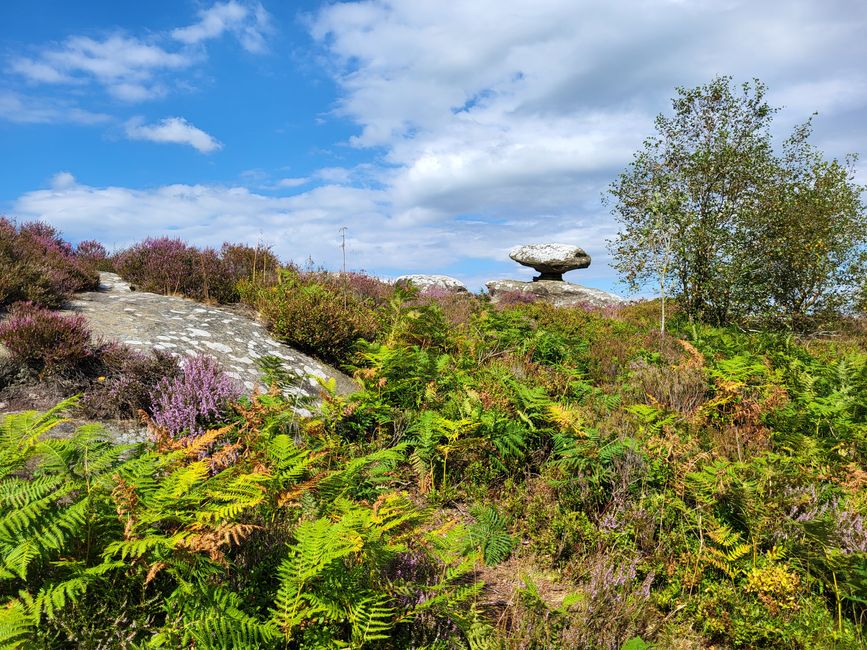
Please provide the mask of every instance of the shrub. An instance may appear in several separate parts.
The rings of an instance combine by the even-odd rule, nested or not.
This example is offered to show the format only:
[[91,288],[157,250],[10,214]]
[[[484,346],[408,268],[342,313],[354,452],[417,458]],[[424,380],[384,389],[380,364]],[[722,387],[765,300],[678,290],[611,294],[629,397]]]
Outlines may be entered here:
[[232,281],[233,286],[241,280],[246,279],[266,285],[274,284],[277,280],[280,263],[269,247],[259,245],[252,247],[248,245],[224,242],[219,253],[224,272]]
[[172,378],[166,377],[160,381],[150,396],[153,406],[153,422],[173,438],[181,437],[182,432],[186,431],[188,437],[195,438],[202,434],[208,425],[218,422],[225,413],[230,402],[238,398],[241,393],[239,386],[225,374],[219,364],[211,356],[199,355],[187,359],[179,376]]
[[706,401],[709,390],[707,378],[702,368],[691,366],[660,366],[641,364],[633,373],[632,377],[643,395],[648,398],[652,403],[659,404],[668,409],[674,410],[684,415],[691,415]]
[[114,261],[115,266],[124,278],[141,290],[164,294],[187,293],[193,286],[192,276],[195,270],[193,262],[194,251],[180,239],[163,238],[148,238],[116,255]]
[[17,226],[7,219],[0,217],[0,307],[20,301],[30,301],[46,307],[59,307],[75,291],[94,289],[98,286],[98,275],[85,261],[77,257],[68,243],[62,240],[56,230],[43,222],[30,222]]
[[51,373],[73,370],[92,358],[94,353],[90,340],[91,334],[82,315],[63,315],[40,307],[31,303],[16,303],[10,311],[9,317],[0,324],[0,341],[10,350],[13,360],[42,372]]
[[121,344],[113,343],[104,347],[99,353],[102,373],[92,388],[86,392],[80,403],[80,408],[83,415],[90,418],[134,418],[140,410],[152,414],[153,406],[152,394],[160,381],[176,379],[180,374],[180,364],[177,358],[164,351],[153,350],[148,353],[141,353]]
[[532,294],[519,291],[506,291],[497,294],[496,306],[500,309],[506,309],[517,306],[538,302],[538,297]]
[[308,283],[296,272],[285,272],[282,283],[269,287],[247,285],[243,292],[247,302],[257,309],[275,337],[303,351],[330,362],[343,363],[348,361],[355,345],[362,338],[372,340],[376,335],[380,327],[376,312],[351,292],[341,293],[334,289],[315,283]]
[[239,296],[236,286],[241,279],[257,278],[266,284],[273,283],[278,263],[276,257],[266,248],[254,248],[241,244],[224,243],[219,253],[212,248],[199,248],[186,244],[182,240],[163,237],[146,239],[116,255],[113,261],[118,273],[141,290],[164,294],[179,294],[197,300],[224,303],[238,302]]
[[76,247],[75,252],[76,257],[91,268],[98,271],[113,271],[114,267],[108,255],[106,248],[99,242],[95,240],[85,240],[80,242]]
[[445,318],[452,326],[457,327],[468,324],[482,309],[482,303],[475,295],[465,292],[451,292],[440,289],[429,289],[420,293],[416,301],[420,305],[427,305],[434,304],[440,308]]
[[337,274],[317,274],[316,281],[327,286],[333,290],[341,292],[347,291],[363,302],[375,307],[381,307],[387,305],[395,295],[395,289],[393,285],[363,273],[352,272]]

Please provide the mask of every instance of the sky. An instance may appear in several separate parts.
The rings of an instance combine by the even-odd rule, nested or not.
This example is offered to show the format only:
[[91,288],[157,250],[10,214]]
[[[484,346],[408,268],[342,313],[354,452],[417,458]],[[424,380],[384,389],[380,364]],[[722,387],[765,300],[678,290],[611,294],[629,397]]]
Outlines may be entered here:
[[[364,0],[358,2],[158,0],[122,3],[115,0],[2,0],[0,18],[0,213],[20,221],[42,219],[60,229],[68,240],[98,239],[113,251],[149,236],[173,236],[201,246],[227,241],[269,244],[283,260],[340,270],[345,243],[346,267],[388,278],[409,273],[440,273],[456,276],[476,291],[489,279],[529,279],[534,272],[508,260],[509,248],[526,243],[559,242],[582,246],[594,260],[589,269],[571,272],[565,279],[596,288],[622,291],[605,246],[618,227],[601,197],[653,130],[655,115],[669,112],[676,87],[700,86],[723,74],[739,83],[759,78],[769,86],[768,102],[781,108],[773,127],[780,140],[815,111],[813,142],[831,158],[867,151],[867,1],[849,0]],[[867,166],[860,160],[855,180],[867,184]]]

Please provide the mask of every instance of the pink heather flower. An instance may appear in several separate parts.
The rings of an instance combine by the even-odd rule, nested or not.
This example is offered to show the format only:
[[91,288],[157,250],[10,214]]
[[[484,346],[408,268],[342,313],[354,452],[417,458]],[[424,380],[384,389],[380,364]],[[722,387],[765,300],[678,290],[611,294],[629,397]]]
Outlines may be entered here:
[[184,431],[189,437],[198,437],[206,430],[208,426],[217,422],[226,415],[229,404],[241,395],[240,387],[228,377],[216,361],[207,355],[198,355],[184,361],[182,375],[174,379],[164,378],[157,386],[151,397],[153,405],[153,421],[168,432],[174,438],[179,438]]

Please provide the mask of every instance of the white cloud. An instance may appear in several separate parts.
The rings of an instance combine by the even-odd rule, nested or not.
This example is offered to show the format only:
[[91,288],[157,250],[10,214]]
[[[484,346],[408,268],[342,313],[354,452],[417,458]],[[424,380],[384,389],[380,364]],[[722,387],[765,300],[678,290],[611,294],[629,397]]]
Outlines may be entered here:
[[[176,236],[196,244],[217,246],[226,240],[253,243],[260,239],[272,245],[281,258],[302,263],[309,258],[332,269],[340,266],[340,227],[347,226],[347,255],[350,268],[393,277],[402,273],[444,271],[464,260],[474,260],[481,270],[473,273],[456,269],[450,272],[479,289],[482,275],[489,279],[500,276],[530,277],[523,269],[507,259],[507,251],[514,244],[536,240],[533,236],[535,224],[527,221],[493,224],[462,222],[446,224],[424,224],[410,230],[393,217],[388,191],[327,184],[289,197],[276,197],[255,193],[244,187],[176,184],[147,189],[89,186],[78,182],[66,171],[55,176],[50,187],[21,195],[12,208],[19,219],[43,218],[59,228],[71,241],[101,237],[106,245],[122,247],[148,236]],[[601,255],[606,228],[575,221],[571,229],[557,231],[559,238],[572,242],[579,234],[593,254]],[[601,257],[596,267],[582,273],[581,279],[604,283],[609,274]],[[93,215],[100,215],[96,226]]]
[[11,70],[23,76],[33,82],[53,84],[71,84],[76,82],[75,78],[69,75],[65,74],[56,67],[45,62],[24,58],[13,59],[10,65]]
[[867,117],[867,95],[861,63],[867,56],[867,4],[844,2],[845,12],[809,0],[672,2],[668,0],[598,1],[542,0],[532,3],[502,0],[445,3],[432,0],[366,0],[326,4],[311,22],[311,33],[324,49],[342,93],[334,112],[357,123],[358,131],[349,144],[383,153],[377,180],[388,194],[394,221],[407,227],[464,229],[470,221],[488,238],[488,247],[503,251],[520,232],[530,241],[563,239],[594,250],[594,269],[605,258],[599,235],[615,228],[599,197],[653,130],[653,115],[669,110],[675,87],[704,84],[719,74],[732,74],[738,83],[758,76],[769,84],[772,102],[792,104],[779,121],[783,125],[802,121],[816,109],[836,116],[849,110],[854,138],[845,151],[867,144],[862,124]]
[[153,43],[146,42],[134,37],[116,33],[102,40],[80,36],[70,37],[57,47],[46,48],[35,58],[18,57],[11,62],[10,69],[34,83],[63,84],[80,84],[95,82],[105,87],[110,94],[121,100],[135,102],[155,98],[165,94],[165,87],[157,78],[161,72],[176,71],[192,66],[198,58],[189,52],[171,52]]
[[126,134],[129,139],[136,140],[145,140],[160,143],[166,143],[185,144],[191,146],[201,153],[210,153],[222,149],[222,144],[209,134],[196,127],[181,117],[170,117],[163,119],[159,124],[144,124],[140,118],[130,120],[126,125]]
[[207,55],[203,48],[189,47],[220,36],[227,32],[232,34],[248,52],[257,53],[267,51],[265,37],[273,31],[270,15],[259,2],[246,3],[230,0],[199,11],[199,21],[187,27],[173,30],[167,34],[155,34],[141,38],[118,31],[102,38],[71,36],[60,43],[44,46],[33,55],[12,57],[7,66],[9,71],[22,77],[33,84],[70,85],[99,84],[114,98],[125,102],[134,103],[160,98],[168,93],[172,85],[171,76],[205,61]]
[[292,188],[301,186],[309,182],[309,178],[299,177],[292,177],[288,178],[284,178],[277,181],[276,186],[278,188]]
[[342,167],[327,167],[325,168],[320,168],[316,173],[316,177],[324,181],[339,184],[344,184],[350,181],[352,177],[352,170]]
[[187,27],[175,29],[171,33],[172,37],[183,43],[191,45],[217,38],[228,32],[236,36],[244,49],[252,53],[263,53],[266,49],[266,36],[272,31],[270,16],[259,2],[248,4],[231,0],[227,2],[219,3],[199,12],[199,21]]
[[865,106],[867,102],[867,78],[862,74],[841,76],[836,75],[825,79],[794,82],[777,92],[772,91],[773,100],[796,114],[805,117],[816,111],[822,116],[827,116],[844,111]]
[[58,190],[64,190],[72,187],[76,185],[75,177],[70,172],[64,171],[63,172],[59,172],[52,177],[51,182],[51,187]]
[[88,111],[72,106],[61,100],[29,97],[13,92],[0,92],[0,118],[14,123],[25,124],[68,124],[91,125],[109,122],[112,118],[106,114]]

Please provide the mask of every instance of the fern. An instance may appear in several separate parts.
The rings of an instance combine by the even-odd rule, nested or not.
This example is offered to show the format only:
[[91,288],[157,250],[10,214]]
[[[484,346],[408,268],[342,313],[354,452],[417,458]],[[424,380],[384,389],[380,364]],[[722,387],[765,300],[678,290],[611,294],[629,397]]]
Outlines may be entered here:
[[15,577],[26,582],[34,564],[42,565],[64,552],[72,551],[79,540],[88,538],[97,526],[96,512],[106,507],[105,501],[114,472],[128,448],[114,446],[105,439],[101,429],[94,427],[81,427],[68,439],[47,438],[46,434],[61,421],[57,413],[72,403],[68,401],[45,414],[26,413],[5,418],[0,425],[5,443],[16,452],[6,454],[8,474],[0,482],[0,575],[7,579]]
[[468,545],[474,550],[478,551],[485,564],[490,566],[498,564],[508,558],[516,544],[515,540],[507,531],[507,522],[496,509],[490,506],[475,506],[470,512],[474,519],[473,523],[468,526]]
[[705,545],[701,559],[705,562],[713,566],[732,579],[736,577],[744,571],[737,563],[751,553],[753,546],[743,541],[741,535],[726,525],[720,525],[707,532],[709,542]]
[[343,620],[350,621],[353,639],[364,639],[370,634],[384,634],[390,627],[388,621],[391,611],[384,602],[359,584],[360,576],[343,561],[352,556],[362,557],[371,523],[369,513],[353,510],[335,523],[324,518],[300,524],[295,532],[296,541],[278,569],[279,588],[276,595],[272,619],[288,639],[292,638],[304,624],[315,620],[333,624]]
[[282,635],[270,620],[262,620],[246,611],[240,595],[224,588],[204,589],[194,587],[176,592],[170,599],[171,604],[178,603],[178,609],[163,628],[151,641],[151,646],[171,648],[178,647],[192,647],[217,650],[227,650],[237,648],[253,649],[274,647]]
[[0,419],[0,479],[8,476],[10,472],[15,471],[20,468],[23,461],[32,454],[32,448],[51,430],[67,420],[61,416],[78,402],[75,398],[70,398],[58,404],[50,410],[44,412],[30,411],[7,415]]
[[654,406],[642,404],[629,405],[625,410],[637,416],[639,423],[639,429],[651,435],[656,436],[663,432],[666,428],[670,427],[676,422],[677,418],[676,414],[667,414],[662,410]]
[[0,648],[9,649],[23,647],[26,641],[30,638],[37,627],[38,623],[27,603],[17,599],[7,603],[5,607],[0,607]]

